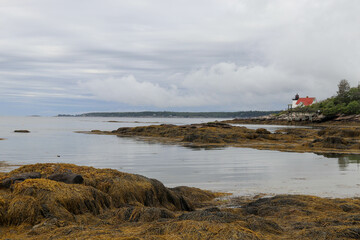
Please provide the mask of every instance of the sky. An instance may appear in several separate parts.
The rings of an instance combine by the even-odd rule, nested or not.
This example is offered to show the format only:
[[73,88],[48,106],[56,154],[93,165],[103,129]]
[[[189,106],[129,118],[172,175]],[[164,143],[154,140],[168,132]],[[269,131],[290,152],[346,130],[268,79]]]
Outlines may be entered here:
[[320,100],[336,94],[338,82],[346,78],[352,86],[357,86],[360,80],[360,2],[356,0],[212,0],[71,0],[0,0],[0,115],[37,115],[50,116],[60,114],[72,114],[99,111],[222,111],[277,110],[285,109],[295,95],[314,97]]

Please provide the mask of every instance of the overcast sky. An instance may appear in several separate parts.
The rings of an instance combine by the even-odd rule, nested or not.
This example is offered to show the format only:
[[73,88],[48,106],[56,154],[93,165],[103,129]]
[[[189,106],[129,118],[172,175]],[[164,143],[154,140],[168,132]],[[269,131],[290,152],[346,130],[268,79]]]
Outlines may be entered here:
[[338,81],[345,78],[355,87],[360,79],[360,4],[358,0],[152,0],[0,0],[0,115],[55,115],[59,113],[78,113],[94,111],[137,111],[148,110],[203,111],[276,110],[285,108],[297,92],[302,96],[313,96],[321,100],[336,93]]

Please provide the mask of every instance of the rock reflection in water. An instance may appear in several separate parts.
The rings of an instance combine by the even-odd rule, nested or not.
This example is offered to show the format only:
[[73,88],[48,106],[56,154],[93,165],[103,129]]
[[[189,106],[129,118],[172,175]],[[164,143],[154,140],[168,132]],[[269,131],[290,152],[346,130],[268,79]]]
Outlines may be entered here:
[[346,171],[350,164],[357,164],[360,168],[360,155],[356,154],[320,154],[324,156],[324,157],[331,158],[337,158],[338,160],[339,171]]

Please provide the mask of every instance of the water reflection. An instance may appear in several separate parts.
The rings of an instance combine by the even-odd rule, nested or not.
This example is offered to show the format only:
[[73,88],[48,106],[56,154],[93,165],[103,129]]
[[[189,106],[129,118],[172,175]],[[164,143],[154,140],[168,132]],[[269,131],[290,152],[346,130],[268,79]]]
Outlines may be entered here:
[[225,146],[211,145],[212,144],[206,145],[207,144],[201,145],[196,145],[185,143],[179,143],[162,139],[155,139],[147,137],[137,136],[126,136],[116,135],[117,137],[125,139],[129,139],[137,142],[158,145],[174,145],[187,148],[193,150],[193,151],[206,150],[223,150],[229,146]]
[[332,153],[329,153],[325,154],[320,154],[318,155],[322,155],[327,158],[337,158],[338,160],[339,171],[346,171],[348,168],[350,163],[351,164],[356,164],[359,168],[360,166],[360,155],[358,154],[340,154]]

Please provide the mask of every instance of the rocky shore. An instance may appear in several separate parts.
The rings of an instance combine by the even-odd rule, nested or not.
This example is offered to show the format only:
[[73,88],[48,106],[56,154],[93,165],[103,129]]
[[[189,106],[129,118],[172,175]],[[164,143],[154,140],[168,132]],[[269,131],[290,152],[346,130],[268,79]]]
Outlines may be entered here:
[[[353,126],[352,124],[339,126],[333,125],[328,126],[320,125],[314,128],[284,128],[272,133],[261,127],[257,130],[249,129],[245,127],[234,126],[228,123],[220,122],[209,122],[211,123],[183,125],[181,126],[165,124],[131,128],[127,127],[122,128],[112,131],[105,131],[95,130],[86,133],[115,135],[121,137],[139,137],[142,139],[147,139],[156,140],[161,142],[172,143],[195,147],[221,147],[230,146],[283,151],[300,152],[329,153],[337,153],[360,154],[360,126]],[[232,123],[249,123],[248,120],[233,120]],[[261,120],[251,120],[254,123]]]
[[[328,199],[311,196],[291,195],[283,195],[262,198],[230,197],[225,194],[211,192],[189,187],[166,188],[161,182],[138,175],[129,174],[109,169],[98,169],[67,164],[35,164],[21,167],[0,177],[0,239],[7,239],[356,239],[360,238],[360,202],[359,198],[347,199]],[[54,175],[68,176],[73,175],[80,176],[82,181],[66,182],[67,177],[54,179]]]
[[223,121],[224,123],[241,124],[256,124],[285,125],[314,126],[330,126],[334,125],[353,126],[360,126],[360,115],[342,115],[340,114],[336,116],[330,117],[321,114],[313,113],[308,113],[295,112],[291,113],[284,113],[276,115],[270,115],[252,118],[235,119]]

